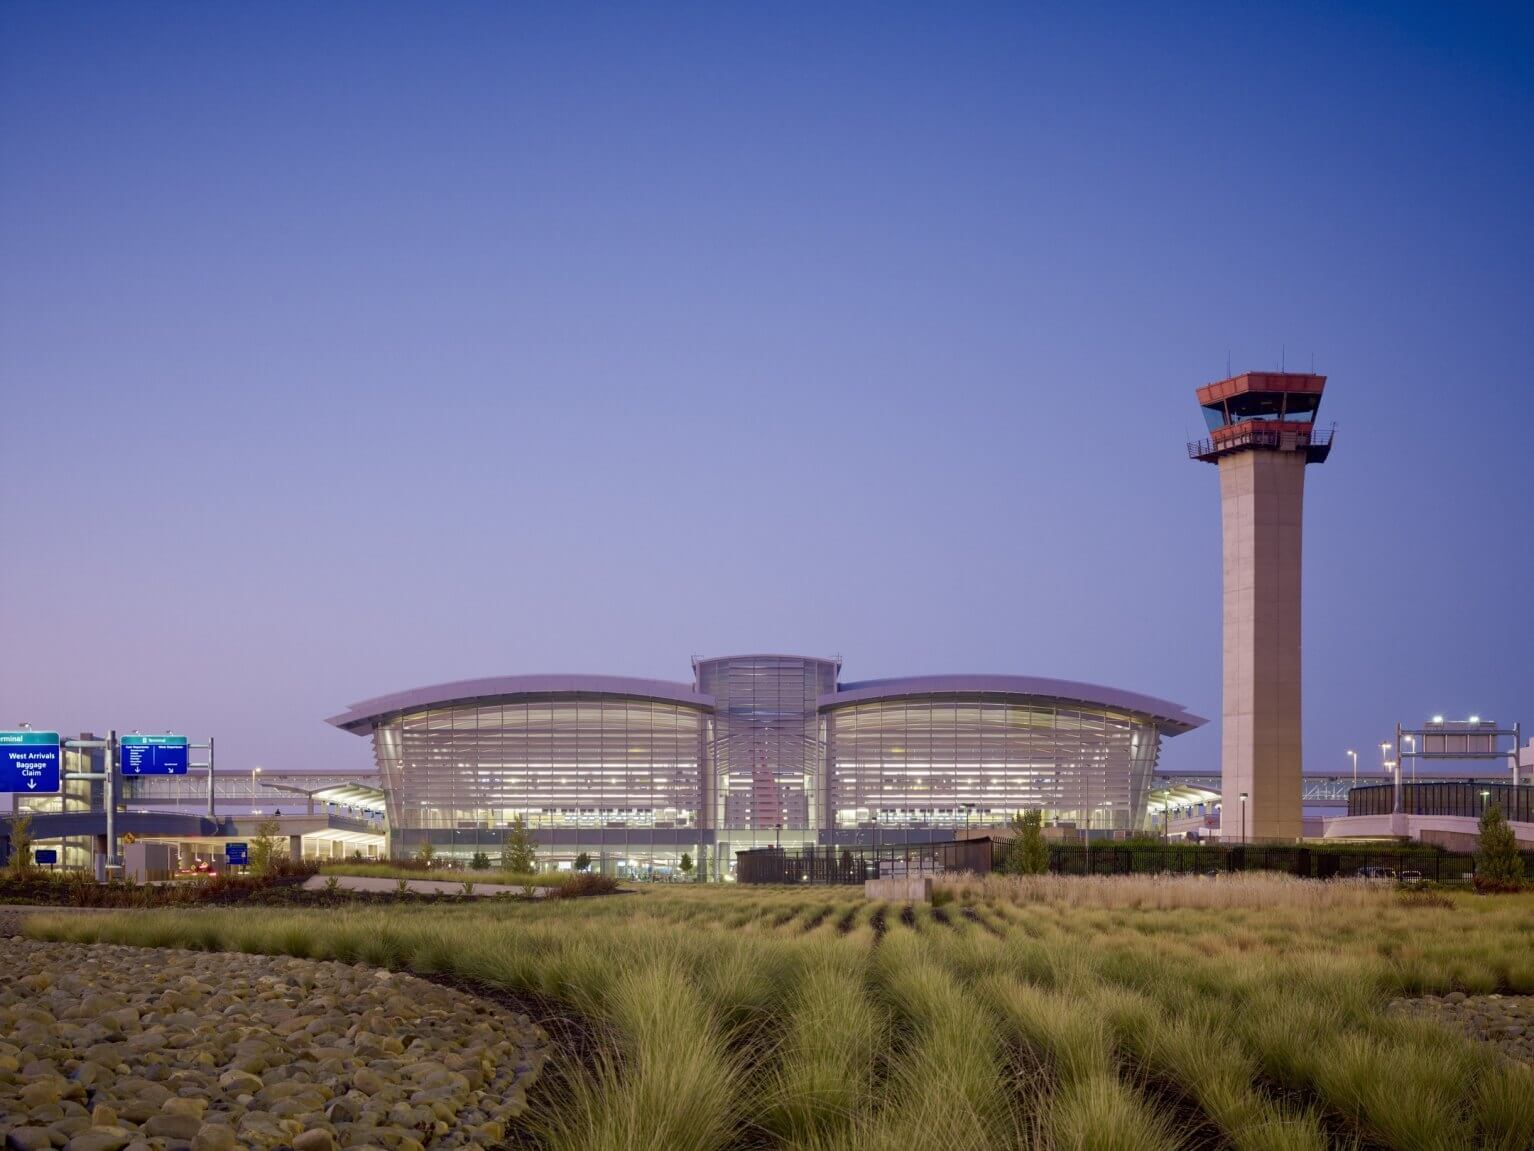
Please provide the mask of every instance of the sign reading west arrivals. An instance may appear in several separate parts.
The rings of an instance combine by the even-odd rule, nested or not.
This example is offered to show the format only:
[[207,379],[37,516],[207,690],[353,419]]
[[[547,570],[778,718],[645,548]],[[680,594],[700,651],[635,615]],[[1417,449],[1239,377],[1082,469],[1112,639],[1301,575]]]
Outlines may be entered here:
[[11,792],[57,793],[61,787],[61,770],[60,737],[57,732],[9,731],[0,733],[0,793]]
[[189,741],[187,737],[175,735],[149,735],[131,734],[122,736],[119,741],[119,764],[122,775],[178,775],[187,773],[189,762]]

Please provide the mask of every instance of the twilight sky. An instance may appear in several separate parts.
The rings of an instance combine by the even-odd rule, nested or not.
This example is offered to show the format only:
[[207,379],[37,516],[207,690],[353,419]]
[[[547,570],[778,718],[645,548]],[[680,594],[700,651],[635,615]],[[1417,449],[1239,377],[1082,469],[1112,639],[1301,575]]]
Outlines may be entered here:
[[[1331,376],[1322,415],[1340,429],[1332,461],[1308,472],[1305,629],[1306,770],[1341,769],[1403,721],[1441,712],[1534,724],[1534,376],[1534,26],[1526,8],[1064,5],[2,4],[0,21],[0,724],[216,734],[223,768],[366,767],[369,745],[321,722],[356,699],[440,680],[501,673],[587,671],[688,679],[690,655],[767,650],[844,656],[844,678],[990,670],[1090,680],[1166,697],[1218,720],[1220,546],[1216,470],[1184,456],[1201,423],[1192,390],[1232,369],[1314,368]],[[1218,722],[1166,745],[1164,765],[1218,770]]]

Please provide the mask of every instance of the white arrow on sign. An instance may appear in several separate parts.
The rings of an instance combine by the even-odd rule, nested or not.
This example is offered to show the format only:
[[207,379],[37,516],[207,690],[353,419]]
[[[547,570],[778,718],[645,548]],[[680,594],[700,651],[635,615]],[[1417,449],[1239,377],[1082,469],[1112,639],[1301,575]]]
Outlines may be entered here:
[[36,779],[29,779],[27,785],[29,790],[35,790],[36,786]]

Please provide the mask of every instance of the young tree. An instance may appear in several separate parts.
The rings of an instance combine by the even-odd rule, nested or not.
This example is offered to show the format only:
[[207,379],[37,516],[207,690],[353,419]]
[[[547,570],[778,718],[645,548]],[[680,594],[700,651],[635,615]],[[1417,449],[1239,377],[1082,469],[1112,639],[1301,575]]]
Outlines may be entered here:
[[694,866],[693,861],[689,853],[684,852],[681,856],[679,863],[679,868],[683,875],[690,877]]
[[1515,835],[1498,804],[1489,804],[1485,809],[1479,823],[1479,849],[1476,856],[1476,879],[1491,885],[1515,888],[1521,886],[1523,878],[1523,861],[1518,851]]
[[1026,874],[1043,874],[1048,870],[1049,860],[1048,847],[1043,835],[1042,812],[1038,810],[1032,810],[1025,814],[1022,839],[1022,872]]
[[1005,857],[1005,871],[1012,874],[1042,874],[1048,869],[1048,849],[1042,833],[1042,813],[1036,809],[1025,812],[1015,813],[1010,824],[1013,835]]
[[30,813],[16,813],[10,819],[10,867],[17,877],[27,876],[32,864],[32,821]]
[[435,850],[434,846],[429,839],[425,839],[422,843],[418,850],[416,858],[427,867],[430,867],[435,855]]
[[249,865],[252,874],[258,877],[265,877],[273,873],[278,867],[283,854],[283,846],[280,822],[274,818],[268,818],[261,821],[249,845]]
[[537,870],[536,846],[522,816],[518,815],[512,821],[511,828],[504,837],[501,855],[501,865],[503,870],[517,874],[532,874]]
[[481,851],[476,851],[471,858],[470,867],[474,870],[488,870],[490,866],[490,861],[488,855]]
[[588,853],[582,851],[576,857],[574,863],[574,869],[578,872],[586,872],[590,867],[591,863],[591,859]]

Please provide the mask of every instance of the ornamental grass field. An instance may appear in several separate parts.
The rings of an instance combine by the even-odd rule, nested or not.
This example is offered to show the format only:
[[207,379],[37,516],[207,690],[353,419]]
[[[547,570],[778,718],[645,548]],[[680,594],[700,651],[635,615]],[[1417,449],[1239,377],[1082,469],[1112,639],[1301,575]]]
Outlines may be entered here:
[[854,889],[673,888],[558,904],[334,911],[202,910],[32,918],[28,933],[49,938],[306,955],[461,977],[560,1002],[592,1022],[596,1041],[578,1045],[536,1095],[529,1144],[554,1148],[702,1151],[733,1148],[888,1149],[1070,1148],[1097,1151],[1186,1148],[1494,1148],[1522,1151],[1534,1145],[1534,1071],[1433,1022],[1384,1011],[1392,997],[1434,991],[1534,993],[1534,897],[1409,897],[1388,887],[1253,875],[1203,879],[987,879],[947,883],[936,906],[865,902]]

